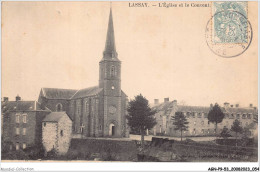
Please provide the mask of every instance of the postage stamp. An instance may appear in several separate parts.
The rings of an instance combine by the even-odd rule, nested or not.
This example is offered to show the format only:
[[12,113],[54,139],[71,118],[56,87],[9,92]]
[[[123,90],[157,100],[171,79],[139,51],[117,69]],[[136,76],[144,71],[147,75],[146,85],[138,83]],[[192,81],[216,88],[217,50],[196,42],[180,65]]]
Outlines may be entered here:
[[216,54],[223,57],[233,57],[238,56],[247,50],[251,42],[253,33],[252,32],[251,24],[248,20],[247,9],[248,9],[247,2],[212,2],[212,18],[208,21],[206,29],[206,37],[207,43],[211,50]]
[[247,18],[247,2],[213,2],[213,12],[214,16],[213,25],[213,39],[215,43],[244,43],[248,42],[247,35],[247,27],[248,25],[246,20]]

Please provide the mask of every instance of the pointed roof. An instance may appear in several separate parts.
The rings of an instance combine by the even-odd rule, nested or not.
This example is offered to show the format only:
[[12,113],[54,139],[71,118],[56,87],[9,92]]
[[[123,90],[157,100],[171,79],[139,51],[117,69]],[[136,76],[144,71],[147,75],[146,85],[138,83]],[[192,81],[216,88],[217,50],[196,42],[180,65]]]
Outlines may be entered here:
[[40,104],[36,101],[24,101],[20,100],[22,101],[13,101],[1,102],[2,108],[2,110],[7,111],[5,110],[14,111],[41,111],[46,109],[41,109]]
[[74,95],[78,90],[67,89],[53,88],[42,88],[43,94],[43,96],[49,99],[68,99]]
[[116,47],[115,43],[115,39],[113,23],[112,10],[111,6],[110,8],[110,12],[108,25],[107,34],[106,40],[105,49],[103,53],[103,59],[101,60],[118,60],[117,57]]
[[94,86],[96,87],[91,87],[79,90],[71,97],[71,99],[75,99],[91,96],[96,95],[102,91],[104,89],[97,87],[99,86]]
[[59,121],[62,117],[67,116],[66,112],[51,112],[50,114],[46,116],[43,120],[43,122],[59,122]]

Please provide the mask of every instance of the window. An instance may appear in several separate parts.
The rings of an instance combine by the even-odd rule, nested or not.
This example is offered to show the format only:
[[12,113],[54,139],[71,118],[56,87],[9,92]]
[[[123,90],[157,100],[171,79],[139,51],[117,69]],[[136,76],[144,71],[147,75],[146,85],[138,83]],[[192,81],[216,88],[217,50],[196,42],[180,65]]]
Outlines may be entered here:
[[228,113],[224,115],[226,116],[224,117],[229,118],[229,114]]
[[196,133],[196,129],[194,127],[193,132],[195,135]]
[[16,123],[20,123],[20,120],[19,119],[20,115],[18,114],[16,114]]
[[198,113],[198,118],[201,118],[201,113]]
[[99,128],[99,130],[102,130],[102,125],[100,125]]
[[27,123],[27,114],[23,114],[23,123]]
[[202,128],[201,133],[204,134],[204,129],[203,130]]
[[44,127],[46,127],[46,122],[43,123]]
[[236,117],[238,120],[240,118],[240,114],[237,114]]
[[20,146],[19,147],[19,143],[16,143],[16,150],[19,150]]
[[80,114],[80,108],[78,106],[77,111],[77,113]]
[[110,71],[110,73],[111,77],[116,76],[116,70],[115,66],[111,66]]
[[26,143],[23,143],[22,147],[24,148],[22,149],[26,149]]
[[192,112],[192,117],[195,118],[195,112]]
[[83,133],[83,129],[85,128],[84,124],[81,124],[80,129],[80,133]]
[[251,114],[248,114],[247,117],[249,119],[251,119]]
[[19,135],[20,133],[18,126],[16,129],[16,135]]
[[88,116],[89,113],[89,105],[88,101],[86,101],[85,106],[85,111]]
[[62,111],[62,104],[60,103],[56,105],[56,111],[58,112]]
[[63,130],[61,130],[60,133],[61,136],[63,136]]
[[243,114],[242,117],[244,120],[246,118],[246,114]]
[[26,128],[23,128],[23,135],[26,135]]
[[230,118],[233,119],[234,118],[234,114],[232,113]]
[[186,115],[188,119],[190,116],[190,112],[187,112]]

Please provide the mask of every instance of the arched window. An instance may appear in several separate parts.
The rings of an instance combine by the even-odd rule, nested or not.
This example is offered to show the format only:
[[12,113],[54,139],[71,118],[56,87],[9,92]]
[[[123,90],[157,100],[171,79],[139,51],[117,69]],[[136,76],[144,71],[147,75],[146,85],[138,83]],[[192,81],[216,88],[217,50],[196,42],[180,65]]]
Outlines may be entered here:
[[88,116],[89,112],[89,104],[87,100],[85,103],[85,112]]
[[56,105],[56,111],[58,112],[62,111],[62,103],[61,105],[60,103]]
[[111,66],[110,71],[110,73],[111,77],[116,76],[116,70],[115,66]]

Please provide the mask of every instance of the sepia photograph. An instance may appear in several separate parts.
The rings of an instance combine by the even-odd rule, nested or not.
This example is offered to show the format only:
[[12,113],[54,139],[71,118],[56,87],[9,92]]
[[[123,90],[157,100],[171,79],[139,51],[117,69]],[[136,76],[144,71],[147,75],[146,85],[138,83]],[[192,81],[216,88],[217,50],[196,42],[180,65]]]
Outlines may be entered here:
[[9,162],[27,163],[32,162],[42,163],[53,162],[73,163],[77,162],[88,163],[98,162],[100,163],[147,162],[175,164],[182,162],[182,167],[187,163],[220,163],[216,167],[209,165],[203,169],[207,171],[259,171],[259,166],[240,166],[247,169],[233,169],[220,164],[225,163],[258,163],[258,24],[258,1],[252,1],[107,1],[1,1],[1,163],[7,165],[0,168],[4,171],[37,171],[37,169],[13,169],[8,166]]

